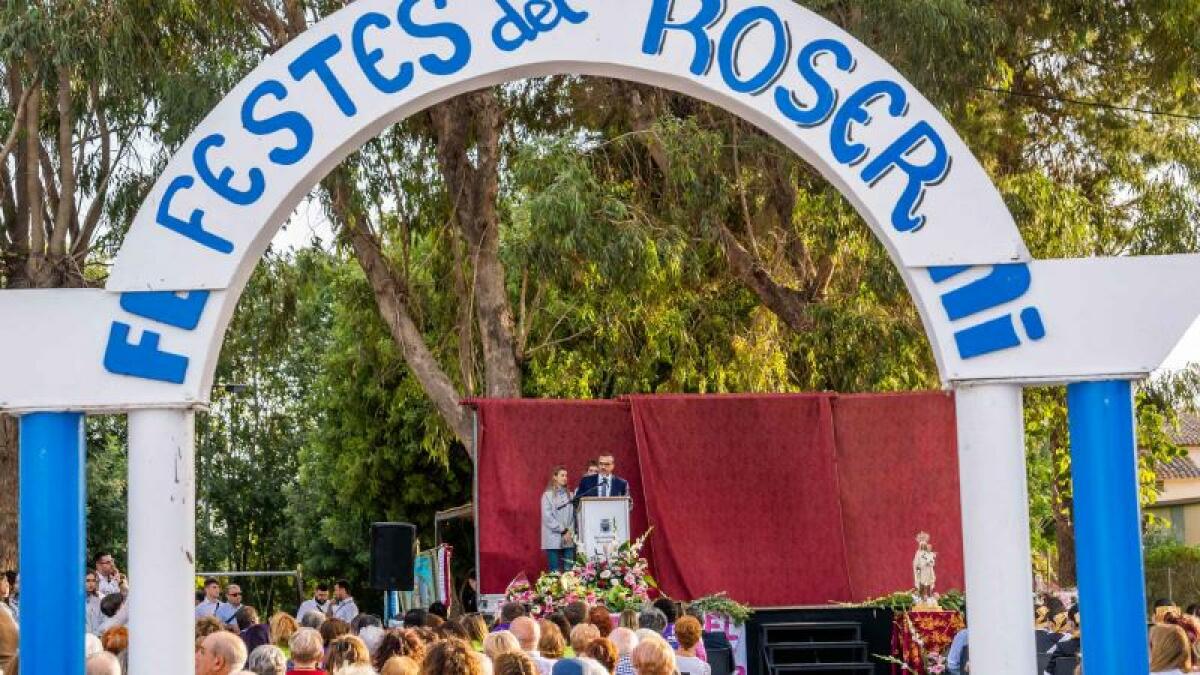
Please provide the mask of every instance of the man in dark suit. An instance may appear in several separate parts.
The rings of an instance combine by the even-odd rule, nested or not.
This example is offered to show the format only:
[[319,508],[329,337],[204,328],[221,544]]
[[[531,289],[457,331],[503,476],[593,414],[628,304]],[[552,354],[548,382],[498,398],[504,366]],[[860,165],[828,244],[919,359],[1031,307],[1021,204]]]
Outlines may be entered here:
[[605,454],[598,457],[599,473],[583,477],[575,494],[575,498],[594,497],[608,497],[629,496],[628,482],[614,475],[615,461],[613,455]]

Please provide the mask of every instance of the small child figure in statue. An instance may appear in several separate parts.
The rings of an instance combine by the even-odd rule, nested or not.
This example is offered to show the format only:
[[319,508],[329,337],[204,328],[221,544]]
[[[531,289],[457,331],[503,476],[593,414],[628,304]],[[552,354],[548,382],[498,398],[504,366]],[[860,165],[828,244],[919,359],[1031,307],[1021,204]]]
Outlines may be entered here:
[[913,564],[914,579],[916,590],[916,609],[940,609],[934,590],[936,579],[935,567],[936,563],[936,555],[930,544],[930,534],[921,531],[916,537],[918,548],[914,557]]

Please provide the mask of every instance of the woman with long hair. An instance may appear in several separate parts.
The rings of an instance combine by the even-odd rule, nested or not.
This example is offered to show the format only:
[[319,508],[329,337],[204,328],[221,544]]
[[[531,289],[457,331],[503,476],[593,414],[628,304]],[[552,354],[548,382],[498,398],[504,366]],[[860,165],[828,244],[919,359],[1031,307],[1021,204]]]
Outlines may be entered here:
[[1151,658],[1150,669],[1153,675],[1182,675],[1192,670],[1191,648],[1188,638],[1185,632],[1179,625],[1161,624],[1152,627],[1150,633],[1150,646]]
[[574,528],[574,508],[571,494],[567,487],[568,476],[565,466],[557,465],[551,471],[548,484],[541,498],[541,545],[547,556],[549,572],[564,571],[571,568],[575,553]]

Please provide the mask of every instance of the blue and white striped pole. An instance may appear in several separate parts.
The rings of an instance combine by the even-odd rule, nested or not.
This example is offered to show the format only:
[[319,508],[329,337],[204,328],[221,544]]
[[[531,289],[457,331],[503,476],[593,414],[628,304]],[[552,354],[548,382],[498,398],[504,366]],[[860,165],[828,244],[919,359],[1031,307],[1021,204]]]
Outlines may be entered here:
[[1068,385],[1068,401],[1072,464],[1074,517],[1083,645],[1088,675],[1144,675],[1150,671],[1146,633],[1146,610],[1138,486],[1138,473],[1131,383],[1127,381],[1101,381]]
[[83,579],[85,560],[85,461],[83,435],[84,415],[79,413],[38,413],[23,416],[20,421],[20,603],[20,666],[22,672],[35,674],[84,675],[85,592]]

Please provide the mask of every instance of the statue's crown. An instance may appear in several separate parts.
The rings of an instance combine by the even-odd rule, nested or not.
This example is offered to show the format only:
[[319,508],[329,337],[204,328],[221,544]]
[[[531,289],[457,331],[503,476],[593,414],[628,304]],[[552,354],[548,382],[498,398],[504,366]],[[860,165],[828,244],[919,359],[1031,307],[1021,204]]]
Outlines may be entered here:
[[916,541],[920,544],[928,544],[930,541],[930,535],[926,532],[919,532],[916,537]]

